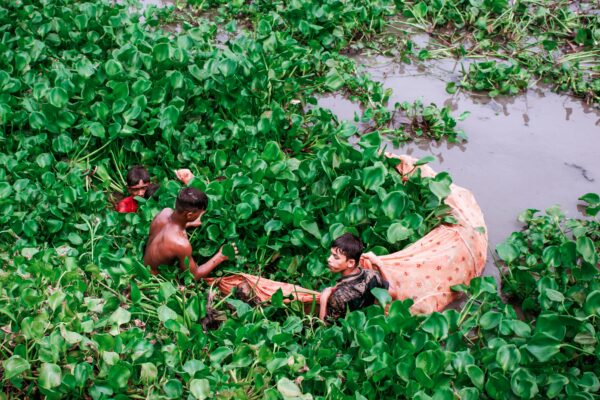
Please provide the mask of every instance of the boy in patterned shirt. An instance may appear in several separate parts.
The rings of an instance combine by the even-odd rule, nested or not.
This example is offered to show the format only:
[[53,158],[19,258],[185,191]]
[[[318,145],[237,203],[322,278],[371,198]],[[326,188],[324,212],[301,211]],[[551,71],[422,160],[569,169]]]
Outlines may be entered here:
[[[326,288],[322,293],[320,299],[320,308],[319,317],[323,320],[327,319],[334,320],[345,316],[347,310],[353,311],[374,304],[375,299],[370,290],[377,287],[386,289],[390,286],[382,277],[378,271],[360,268],[359,263],[364,247],[360,239],[351,234],[347,233],[337,238],[333,243],[328,261],[328,268],[335,273],[340,273],[342,277],[335,286]],[[374,266],[380,265],[380,259],[373,253],[367,253],[362,256],[370,260]]]

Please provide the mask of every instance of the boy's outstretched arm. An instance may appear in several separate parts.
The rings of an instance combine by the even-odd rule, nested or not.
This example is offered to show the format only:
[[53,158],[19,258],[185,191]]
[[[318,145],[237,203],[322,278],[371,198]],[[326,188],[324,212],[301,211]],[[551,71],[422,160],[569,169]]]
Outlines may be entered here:
[[[186,246],[182,246],[180,254],[178,255],[180,267],[182,270],[186,270],[186,259],[188,260],[190,271],[196,280],[201,279],[209,275],[211,271],[224,261],[228,260],[228,257],[223,254],[222,248],[210,259],[202,265],[197,265],[192,256],[192,249],[190,244]],[[233,244],[234,249],[237,255],[237,247]]]

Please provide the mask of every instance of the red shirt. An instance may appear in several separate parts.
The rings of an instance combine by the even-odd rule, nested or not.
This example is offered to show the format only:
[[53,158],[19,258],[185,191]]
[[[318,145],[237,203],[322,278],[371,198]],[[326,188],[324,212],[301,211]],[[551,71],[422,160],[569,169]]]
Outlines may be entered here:
[[120,201],[116,206],[116,211],[122,213],[129,213],[136,212],[138,208],[138,205],[133,196],[129,196]]

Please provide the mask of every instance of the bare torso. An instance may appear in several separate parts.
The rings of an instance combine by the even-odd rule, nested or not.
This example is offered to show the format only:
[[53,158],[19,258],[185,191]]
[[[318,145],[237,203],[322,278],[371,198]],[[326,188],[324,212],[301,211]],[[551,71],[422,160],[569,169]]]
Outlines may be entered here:
[[191,248],[186,231],[170,219],[174,211],[169,208],[165,208],[155,217],[150,226],[149,236],[144,255],[144,263],[152,268],[152,273],[157,274],[159,265],[172,265],[180,256],[182,248]]

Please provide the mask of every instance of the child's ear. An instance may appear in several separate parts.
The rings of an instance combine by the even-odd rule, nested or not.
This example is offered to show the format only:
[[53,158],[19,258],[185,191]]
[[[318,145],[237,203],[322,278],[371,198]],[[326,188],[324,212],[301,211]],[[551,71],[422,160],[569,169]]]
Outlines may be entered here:
[[356,261],[353,259],[348,259],[347,262],[348,268],[350,268],[351,269],[356,267],[357,265]]

